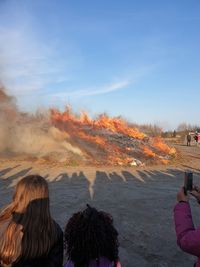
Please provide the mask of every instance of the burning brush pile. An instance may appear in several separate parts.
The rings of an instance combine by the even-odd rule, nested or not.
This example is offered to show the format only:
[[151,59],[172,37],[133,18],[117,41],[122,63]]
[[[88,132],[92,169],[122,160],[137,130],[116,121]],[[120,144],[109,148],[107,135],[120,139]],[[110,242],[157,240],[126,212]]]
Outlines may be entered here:
[[176,150],[165,144],[161,138],[151,138],[137,129],[132,127],[128,126],[127,122],[120,118],[110,118],[106,115],[101,115],[96,119],[91,119],[85,112],[78,116],[74,115],[68,106],[64,112],[54,109],[44,113],[30,114],[20,112],[15,103],[15,99],[7,95],[2,87],[0,87],[0,154],[1,158],[12,157],[22,158],[28,160],[43,162],[60,162],[69,165],[103,165],[140,166],[152,164],[168,164],[176,155]]
[[157,163],[167,164],[170,160],[176,156],[176,150],[163,142],[161,138],[150,138],[145,134],[134,128],[128,126],[127,122],[119,118],[110,118],[106,115],[101,115],[95,120],[90,119],[86,113],[83,113],[78,117],[73,114],[68,106],[64,112],[53,109],[51,111],[50,119],[52,124],[59,130],[68,134],[72,143],[80,148],[88,162],[96,164],[109,165],[136,166],[141,166],[146,164]]

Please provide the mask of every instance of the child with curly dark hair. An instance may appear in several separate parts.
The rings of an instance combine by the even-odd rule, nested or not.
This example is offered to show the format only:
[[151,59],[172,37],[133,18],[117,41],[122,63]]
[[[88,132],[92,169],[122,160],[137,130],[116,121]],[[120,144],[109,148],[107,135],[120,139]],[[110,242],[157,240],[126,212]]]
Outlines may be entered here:
[[64,236],[65,240],[65,244],[68,260],[64,267],[122,267],[119,261],[118,252],[118,234],[117,230],[113,227],[113,220],[111,215],[102,211],[99,211],[96,209],[87,205],[87,207],[84,211],[76,213],[70,218],[66,226]]

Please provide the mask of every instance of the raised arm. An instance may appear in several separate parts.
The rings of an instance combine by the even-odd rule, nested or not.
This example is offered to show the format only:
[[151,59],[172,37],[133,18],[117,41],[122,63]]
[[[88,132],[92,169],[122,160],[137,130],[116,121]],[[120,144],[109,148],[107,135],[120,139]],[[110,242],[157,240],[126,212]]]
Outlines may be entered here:
[[177,239],[177,243],[183,251],[194,255],[200,257],[200,228],[195,229],[194,227],[190,206],[188,200],[188,196],[185,196],[183,191],[180,191],[177,196],[179,203],[175,205],[174,212],[174,217],[175,227]]

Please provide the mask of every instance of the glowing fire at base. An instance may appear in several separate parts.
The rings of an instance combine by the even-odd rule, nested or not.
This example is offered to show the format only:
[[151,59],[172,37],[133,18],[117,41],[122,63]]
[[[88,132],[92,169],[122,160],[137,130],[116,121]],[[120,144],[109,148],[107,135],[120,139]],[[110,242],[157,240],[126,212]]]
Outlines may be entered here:
[[74,115],[68,106],[64,112],[54,109],[51,110],[50,119],[51,123],[60,130],[67,132],[70,137],[71,141],[76,143],[92,161],[97,164],[118,165],[127,165],[134,166],[143,165],[148,158],[149,161],[166,164],[176,155],[176,150],[165,144],[161,138],[148,138],[146,134],[140,132],[137,128],[129,127],[127,122],[120,118],[110,118],[106,115],[101,115],[96,119],[92,119],[84,112],[79,116]]

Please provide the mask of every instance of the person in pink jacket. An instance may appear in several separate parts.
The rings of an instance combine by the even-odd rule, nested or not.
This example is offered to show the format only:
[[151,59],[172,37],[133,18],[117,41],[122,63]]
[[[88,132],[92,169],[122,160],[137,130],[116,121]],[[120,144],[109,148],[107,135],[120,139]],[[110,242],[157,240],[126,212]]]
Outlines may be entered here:
[[[177,241],[178,246],[184,251],[190,254],[197,256],[197,261],[194,266],[196,267],[200,267],[200,227],[195,228],[193,223],[191,211],[189,201],[189,194],[185,195],[183,187],[178,193],[177,195],[177,199],[178,203],[175,205],[174,210],[174,218]],[[200,199],[200,189],[199,187],[195,187],[193,191],[189,193],[195,197],[199,203]]]

